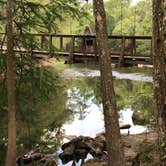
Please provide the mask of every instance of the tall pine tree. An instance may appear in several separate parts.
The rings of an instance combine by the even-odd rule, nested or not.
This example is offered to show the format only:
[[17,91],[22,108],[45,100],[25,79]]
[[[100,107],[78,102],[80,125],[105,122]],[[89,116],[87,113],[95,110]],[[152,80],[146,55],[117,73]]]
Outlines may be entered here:
[[122,147],[121,146],[120,133],[119,126],[117,109],[113,81],[111,65],[111,59],[109,50],[108,45],[108,35],[106,23],[106,17],[104,7],[103,0],[94,0],[93,3],[93,7],[95,20],[97,46],[98,46],[99,59],[101,75],[101,83],[102,91],[103,105],[104,115],[105,125],[106,135],[106,139],[108,154],[108,166],[123,166],[125,165]]
[[153,0],[153,40],[154,62],[154,83],[156,110],[156,115],[157,125],[159,136],[159,148],[161,156],[161,165],[164,166],[166,165],[166,115],[166,1],[164,0]]
[[7,34],[7,84],[8,102],[8,144],[6,160],[6,166],[15,166],[16,164],[16,110],[15,91],[15,65],[14,61],[13,42],[13,0],[8,0],[7,3],[7,9],[6,7],[7,15],[7,22],[6,26]]

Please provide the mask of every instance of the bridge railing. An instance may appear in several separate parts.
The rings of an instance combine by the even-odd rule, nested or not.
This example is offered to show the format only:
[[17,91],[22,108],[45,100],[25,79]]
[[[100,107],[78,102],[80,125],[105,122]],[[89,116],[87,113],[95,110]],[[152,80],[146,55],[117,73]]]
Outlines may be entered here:
[[[30,41],[26,42],[31,44],[31,47],[32,51],[35,50],[35,53],[39,53],[39,54],[43,53],[53,55],[51,54],[61,53],[59,52],[69,55],[69,60],[72,62],[74,59],[74,53],[80,53],[80,55],[90,54],[95,56],[93,57],[97,57],[97,51],[96,36],[94,35],[84,36],[86,35],[70,35],[56,34],[52,34],[40,33],[36,34],[30,33],[32,34],[27,34],[26,33],[27,39],[24,40],[32,40]],[[108,37],[110,51],[112,55],[116,55],[119,56],[119,65],[124,62],[124,57],[128,56],[137,57],[139,56],[150,57],[152,58],[152,37],[150,36],[127,36],[113,35]],[[5,43],[5,33],[0,33],[0,44]],[[18,40],[18,38],[15,39]]]

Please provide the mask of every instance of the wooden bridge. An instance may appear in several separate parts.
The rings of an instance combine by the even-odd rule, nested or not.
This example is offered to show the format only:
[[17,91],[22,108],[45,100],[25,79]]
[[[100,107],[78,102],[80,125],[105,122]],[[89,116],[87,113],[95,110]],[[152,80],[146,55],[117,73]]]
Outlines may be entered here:
[[[98,54],[96,40],[96,36],[94,35],[87,36],[83,35],[65,35],[49,34],[42,33],[38,34],[27,34],[24,36],[30,37],[30,41],[31,45],[28,49],[21,46],[21,48],[15,47],[14,51],[18,53],[22,53],[31,52],[31,54],[38,56],[44,55],[55,56],[61,56],[66,57],[68,63],[87,62],[94,61],[98,61]],[[112,63],[118,64],[119,67],[124,66],[141,64],[152,65],[153,60],[152,55],[152,36],[120,36],[114,35],[116,36],[110,36],[108,37],[110,52]],[[4,52],[6,51],[5,40],[5,33],[0,33],[0,42],[1,46],[0,50]],[[140,50],[144,47],[144,51]]]

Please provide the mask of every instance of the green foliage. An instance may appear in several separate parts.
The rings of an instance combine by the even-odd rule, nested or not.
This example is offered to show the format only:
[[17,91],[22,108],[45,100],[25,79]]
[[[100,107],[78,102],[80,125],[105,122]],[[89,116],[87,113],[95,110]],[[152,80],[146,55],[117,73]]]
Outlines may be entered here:
[[142,143],[139,148],[140,148],[139,153],[140,151],[140,160],[143,162],[149,162],[150,161],[152,157],[151,157],[150,153],[152,149],[152,146],[151,148],[152,144],[151,146],[145,143]]
[[79,114],[79,119],[81,120],[85,118],[86,117],[85,110],[86,109],[90,106],[89,100],[93,97],[94,93],[92,89],[93,79],[86,78],[84,79],[78,79],[71,82],[71,83],[68,87],[71,91],[68,92],[68,98],[69,98],[71,102],[68,102],[67,107],[68,107],[70,111],[71,109],[73,113],[75,113]]
[[21,76],[17,85],[17,100],[22,102],[18,102],[18,121],[21,125],[21,128],[18,128],[19,134],[19,140],[26,145],[25,139],[27,136],[31,138],[27,146],[37,143],[39,141],[40,143],[40,137],[44,134],[43,131],[45,129],[49,129],[51,130],[60,128],[63,123],[68,115],[67,111],[66,113],[65,102],[66,98],[64,93],[62,93],[64,89],[62,85],[58,75],[49,70],[38,67],[37,68],[33,67],[30,71],[22,71],[22,73],[19,73]]
[[[125,1],[121,0],[113,1],[115,0],[110,0],[106,2],[105,5],[107,16],[111,17],[113,19],[109,20],[110,19],[106,20],[109,22],[107,22],[109,31],[107,31],[111,34],[122,34],[124,29],[125,29],[127,28],[123,28],[123,29],[121,29],[121,25],[124,19],[128,18],[128,14],[130,11],[128,10],[130,5],[130,0]],[[118,26],[119,27],[118,30],[115,31],[115,30]],[[128,27],[127,30],[128,29],[129,29]]]
[[[66,16],[69,15],[72,17],[78,18],[85,14],[85,11],[80,7],[80,3],[76,0],[49,0],[45,1],[33,0],[16,0],[14,4],[14,23],[15,31],[20,33],[24,32],[57,32],[58,26],[58,20],[63,21]],[[6,18],[5,13],[6,1],[4,0],[0,0],[0,4],[3,4],[2,12],[0,14],[0,21],[2,26],[5,27],[5,20]]]
[[[36,61],[34,57],[31,53],[31,50],[39,47],[39,39],[28,34],[34,32],[57,32],[59,21],[63,21],[66,16],[69,16],[77,18],[85,14],[84,10],[80,8],[80,3],[76,0],[49,0],[45,1],[33,0],[18,0],[14,2],[14,32],[18,35],[14,35],[14,46],[20,49],[24,48],[28,50],[30,53],[21,54],[17,54],[15,59],[17,66],[16,70],[17,74],[16,94],[17,102],[17,123],[18,128],[17,143],[18,145],[23,144],[24,150],[34,147],[38,143],[46,143],[40,138],[45,134],[44,129],[52,131],[54,130],[58,131],[61,126],[68,118],[70,112],[66,110],[65,102],[67,97],[64,91],[64,86],[61,79],[55,71],[49,68],[49,69],[42,67],[40,63]],[[7,101],[6,78],[6,72],[5,57],[0,51],[0,93],[2,100],[0,100],[0,124],[1,128],[0,139],[0,143],[6,143],[7,133]],[[0,0],[0,30],[4,32],[6,21],[6,0]],[[0,36],[0,42],[1,46],[5,43],[3,36]],[[54,143],[58,143],[59,139],[58,136]],[[61,136],[61,130],[58,135]],[[46,44],[49,40],[46,39]],[[46,47],[49,47],[48,43]]]
[[142,86],[140,90],[136,92],[134,97],[132,101],[132,107],[134,111],[139,111],[141,112],[141,116],[139,120],[138,119],[137,124],[150,125],[154,126],[155,121],[154,118],[154,111],[153,113],[154,104],[153,89],[152,85],[147,83],[148,84],[142,84]]
[[109,22],[108,21],[109,33],[111,34],[115,34],[134,35],[151,35],[152,33],[152,5],[151,0],[146,0],[138,2],[135,6],[131,6],[131,2],[130,0],[124,1],[126,0],[118,0],[116,1],[110,0],[105,3],[105,5],[106,11],[108,16],[113,18],[113,21]]
[[[62,84],[62,80],[54,70],[50,68],[45,68],[40,65],[36,60],[33,61],[30,56],[23,55],[17,59],[17,81],[16,88],[17,110],[17,130],[18,128],[17,143],[18,145],[23,144],[25,149],[29,149],[33,147],[38,143],[42,142],[41,138],[44,134],[44,129],[51,130],[49,131],[57,130],[61,127],[64,122],[69,118],[70,112],[66,110],[66,105],[65,105],[67,97],[64,91],[64,84]],[[0,124],[1,128],[0,139],[0,143],[5,143],[7,136],[7,100],[6,81],[5,77],[0,80],[0,92],[1,97],[0,104]],[[56,144],[59,140],[58,139],[54,141]],[[58,135],[60,136],[61,131]]]
[[162,160],[165,160],[166,158],[166,143],[164,141],[161,145],[163,156],[162,155]]

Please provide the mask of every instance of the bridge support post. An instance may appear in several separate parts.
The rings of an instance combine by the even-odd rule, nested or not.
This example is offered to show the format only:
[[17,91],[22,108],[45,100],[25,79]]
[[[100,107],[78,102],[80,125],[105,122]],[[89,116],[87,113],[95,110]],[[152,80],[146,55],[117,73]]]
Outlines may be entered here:
[[49,54],[51,58],[52,55],[52,35],[50,33],[49,38]]
[[151,59],[150,57],[151,61],[152,65],[154,60],[153,53],[153,42],[151,38],[151,44],[150,48],[151,46],[150,51],[150,55]]
[[136,37],[132,38],[131,51],[132,58],[133,64],[132,66],[136,66],[137,65],[135,61],[136,51],[136,38],[134,38]]
[[45,36],[41,35],[41,49],[45,49],[44,48]]
[[61,35],[60,40],[60,49],[63,50],[63,37]]
[[74,62],[74,50],[75,42],[75,38],[76,37],[72,36],[71,44],[69,57],[68,62],[69,64],[73,64]]
[[136,54],[136,39],[134,38],[132,40],[131,55],[134,57]]
[[94,49],[95,57],[95,62],[99,61],[98,60],[98,52],[96,39],[95,37],[94,42],[94,47],[93,45]]
[[118,68],[125,66],[124,65],[124,60],[125,46],[125,37],[122,37],[121,42],[121,51],[119,60],[118,64]]

